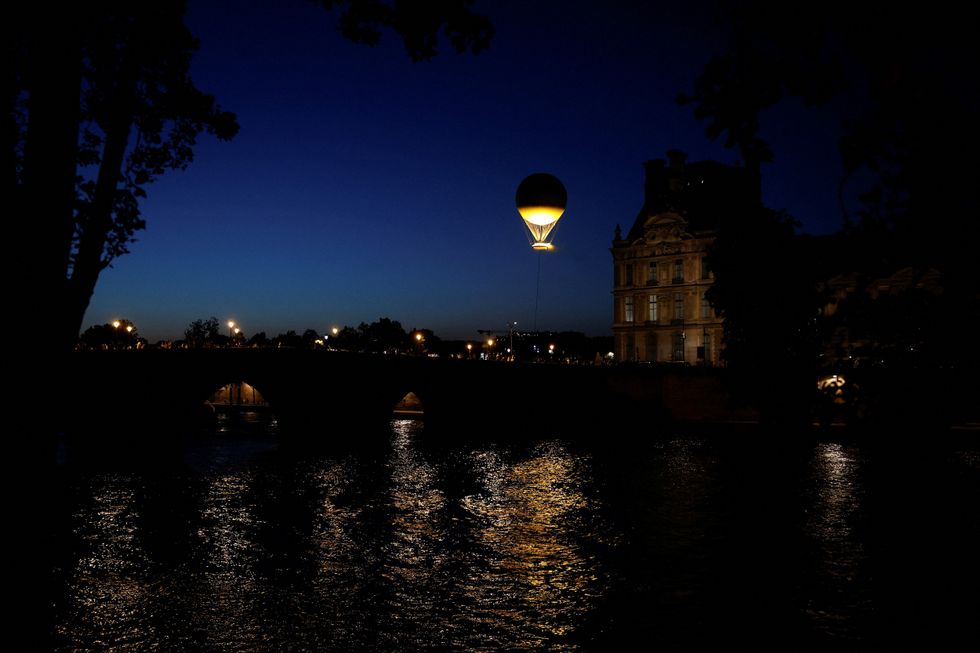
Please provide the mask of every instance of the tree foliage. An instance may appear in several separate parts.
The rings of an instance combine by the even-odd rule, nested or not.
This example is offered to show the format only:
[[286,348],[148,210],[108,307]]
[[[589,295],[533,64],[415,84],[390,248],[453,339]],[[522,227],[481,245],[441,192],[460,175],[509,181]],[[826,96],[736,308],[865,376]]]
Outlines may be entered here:
[[976,124],[980,114],[980,90],[973,63],[980,58],[980,45],[962,6],[948,6],[925,12],[920,7],[883,2],[795,4],[763,0],[721,2],[720,22],[728,28],[729,46],[711,59],[695,82],[692,94],[679,96],[679,102],[692,104],[696,116],[706,120],[710,138],[724,137],[726,146],[738,148],[750,169],[772,159],[774,153],[759,133],[764,111],[791,96],[834,113],[840,118],[840,151],[845,176],[840,180],[840,195],[845,227],[868,242],[888,240],[888,248],[878,248],[878,262],[887,268],[910,264],[941,265],[951,271],[949,282],[977,284],[978,274],[966,262],[969,252],[961,239],[951,243],[948,234],[957,232],[961,215],[978,215],[977,195],[972,188],[980,169],[975,152],[980,144]]
[[191,348],[214,347],[220,345],[222,338],[220,334],[219,320],[213,316],[206,319],[197,319],[191,322],[184,332],[185,345]]
[[220,109],[214,99],[194,86],[189,73],[190,58],[198,43],[182,22],[183,2],[141,3],[106,2],[66,8],[46,15],[41,9],[24,9],[24,28],[17,36],[11,112],[15,174],[10,177],[20,223],[41,236],[32,240],[42,251],[36,262],[57,309],[52,317],[65,340],[77,332],[101,271],[123,254],[145,224],[138,202],[146,196],[146,187],[166,171],[185,168],[192,160],[198,134],[206,132],[226,140],[238,130],[234,115]]
[[78,348],[86,350],[134,349],[139,347],[145,342],[141,339],[135,326],[130,320],[122,319],[109,323],[91,326],[83,332],[79,339]]
[[[184,169],[192,161],[197,138],[205,132],[225,141],[239,130],[234,114],[221,109],[214,98],[196,87],[189,75],[191,57],[199,44],[183,22],[185,2],[107,2],[71,3],[54,8],[37,4],[19,5],[7,14],[5,35],[11,67],[4,96],[7,124],[3,163],[17,231],[10,240],[22,248],[16,262],[36,284],[19,298],[26,312],[37,316],[48,331],[45,338],[65,351],[73,345],[101,271],[126,252],[146,222],[139,208],[150,184],[167,171]],[[440,33],[445,35],[456,50],[477,52],[486,47],[493,32],[488,20],[469,11],[469,0],[439,0],[432,2],[383,2],[379,0],[321,0],[320,5],[339,8],[338,29],[345,36],[359,43],[376,44],[385,29],[399,33],[411,58],[421,61],[435,56]]]
[[[796,245],[787,224],[759,203],[733,219],[729,233],[720,237],[711,256],[717,282],[709,297],[725,319],[726,355],[731,365],[760,380],[755,386],[743,379],[741,390],[775,402],[788,386],[764,382],[772,370],[787,374],[812,370],[819,352],[813,341],[818,335],[854,328],[852,336],[865,343],[865,362],[900,368],[949,365],[978,360],[977,354],[950,347],[945,334],[971,332],[980,311],[980,281],[971,239],[963,238],[963,217],[980,215],[974,184],[980,170],[978,163],[980,92],[973,63],[980,58],[980,47],[963,8],[951,5],[923,12],[920,7],[882,2],[798,4],[759,0],[721,2],[720,22],[727,28],[729,43],[705,65],[690,94],[677,98],[707,122],[707,135],[739,150],[748,168],[760,179],[762,164],[775,158],[770,145],[759,135],[766,110],[791,97],[837,115],[841,121],[839,147],[844,173],[838,184],[844,232],[818,255]],[[877,280],[905,269],[938,274],[941,296],[918,290],[871,299]],[[840,304],[832,320],[817,320],[816,310],[824,299],[816,292],[832,275],[853,274],[855,293]],[[833,335],[821,344],[834,346]]]
[[494,31],[490,20],[485,16],[473,13],[470,9],[473,0],[427,0],[423,2],[405,2],[393,0],[312,0],[328,9],[339,8],[338,30],[347,38],[354,42],[374,46],[380,42],[384,30],[391,30],[400,35],[407,53],[413,61],[429,60],[436,55],[440,32],[446,37],[457,52],[471,51],[475,54],[489,47]]

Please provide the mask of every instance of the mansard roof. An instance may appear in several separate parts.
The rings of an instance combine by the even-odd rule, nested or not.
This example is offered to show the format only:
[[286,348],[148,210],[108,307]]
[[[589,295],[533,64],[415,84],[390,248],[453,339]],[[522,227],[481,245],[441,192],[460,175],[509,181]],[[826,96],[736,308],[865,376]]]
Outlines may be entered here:
[[662,159],[658,159],[646,162],[645,200],[625,240],[631,244],[644,237],[651,217],[667,214],[679,216],[686,222],[684,230],[692,234],[716,230],[724,221],[747,205],[752,196],[749,177],[744,168],[711,161],[685,163],[686,155],[676,150],[672,150],[668,153],[669,163]]

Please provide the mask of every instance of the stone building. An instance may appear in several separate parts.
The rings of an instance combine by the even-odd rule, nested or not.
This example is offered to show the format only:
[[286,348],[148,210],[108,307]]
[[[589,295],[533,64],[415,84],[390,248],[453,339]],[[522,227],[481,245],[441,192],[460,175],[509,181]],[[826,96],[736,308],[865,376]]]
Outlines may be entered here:
[[620,361],[668,362],[697,365],[718,365],[723,323],[710,306],[704,294],[714,281],[706,259],[708,248],[726,216],[736,214],[752,196],[745,169],[710,161],[687,163],[685,153],[671,149],[667,158],[645,162],[645,201],[635,221],[624,238],[618,225],[611,250],[614,270],[614,303],[613,326],[615,357]]

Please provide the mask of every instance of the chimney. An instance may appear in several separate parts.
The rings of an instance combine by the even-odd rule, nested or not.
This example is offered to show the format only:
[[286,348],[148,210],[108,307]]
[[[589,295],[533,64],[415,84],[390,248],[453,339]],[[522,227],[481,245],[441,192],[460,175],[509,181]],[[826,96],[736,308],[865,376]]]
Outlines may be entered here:
[[669,166],[672,171],[682,171],[687,157],[686,153],[676,149],[672,149],[667,152],[669,162]]
[[645,173],[645,183],[644,190],[645,194],[644,205],[644,214],[649,215],[659,211],[658,207],[662,207],[667,188],[667,172],[664,159],[654,159],[644,163]]

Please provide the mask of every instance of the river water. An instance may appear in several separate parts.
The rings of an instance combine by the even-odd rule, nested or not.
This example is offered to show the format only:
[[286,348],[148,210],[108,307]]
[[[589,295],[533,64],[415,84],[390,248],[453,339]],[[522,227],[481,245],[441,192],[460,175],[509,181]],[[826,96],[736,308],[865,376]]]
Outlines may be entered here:
[[[297,451],[279,444],[274,428],[245,436],[219,432],[185,438],[164,461],[105,459],[62,450],[57,467],[54,607],[57,651],[638,650],[696,650],[741,647],[793,650],[873,650],[881,594],[878,523],[883,482],[879,452],[865,445],[818,437],[786,447],[740,435],[712,436],[659,434],[637,440],[511,432],[507,438],[427,443],[423,422],[395,419],[375,445],[335,452]],[[980,454],[968,447],[953,447],[939,455],[934,477],[949,480],[949,511],[970,523],[956,532],[975,538]]]

